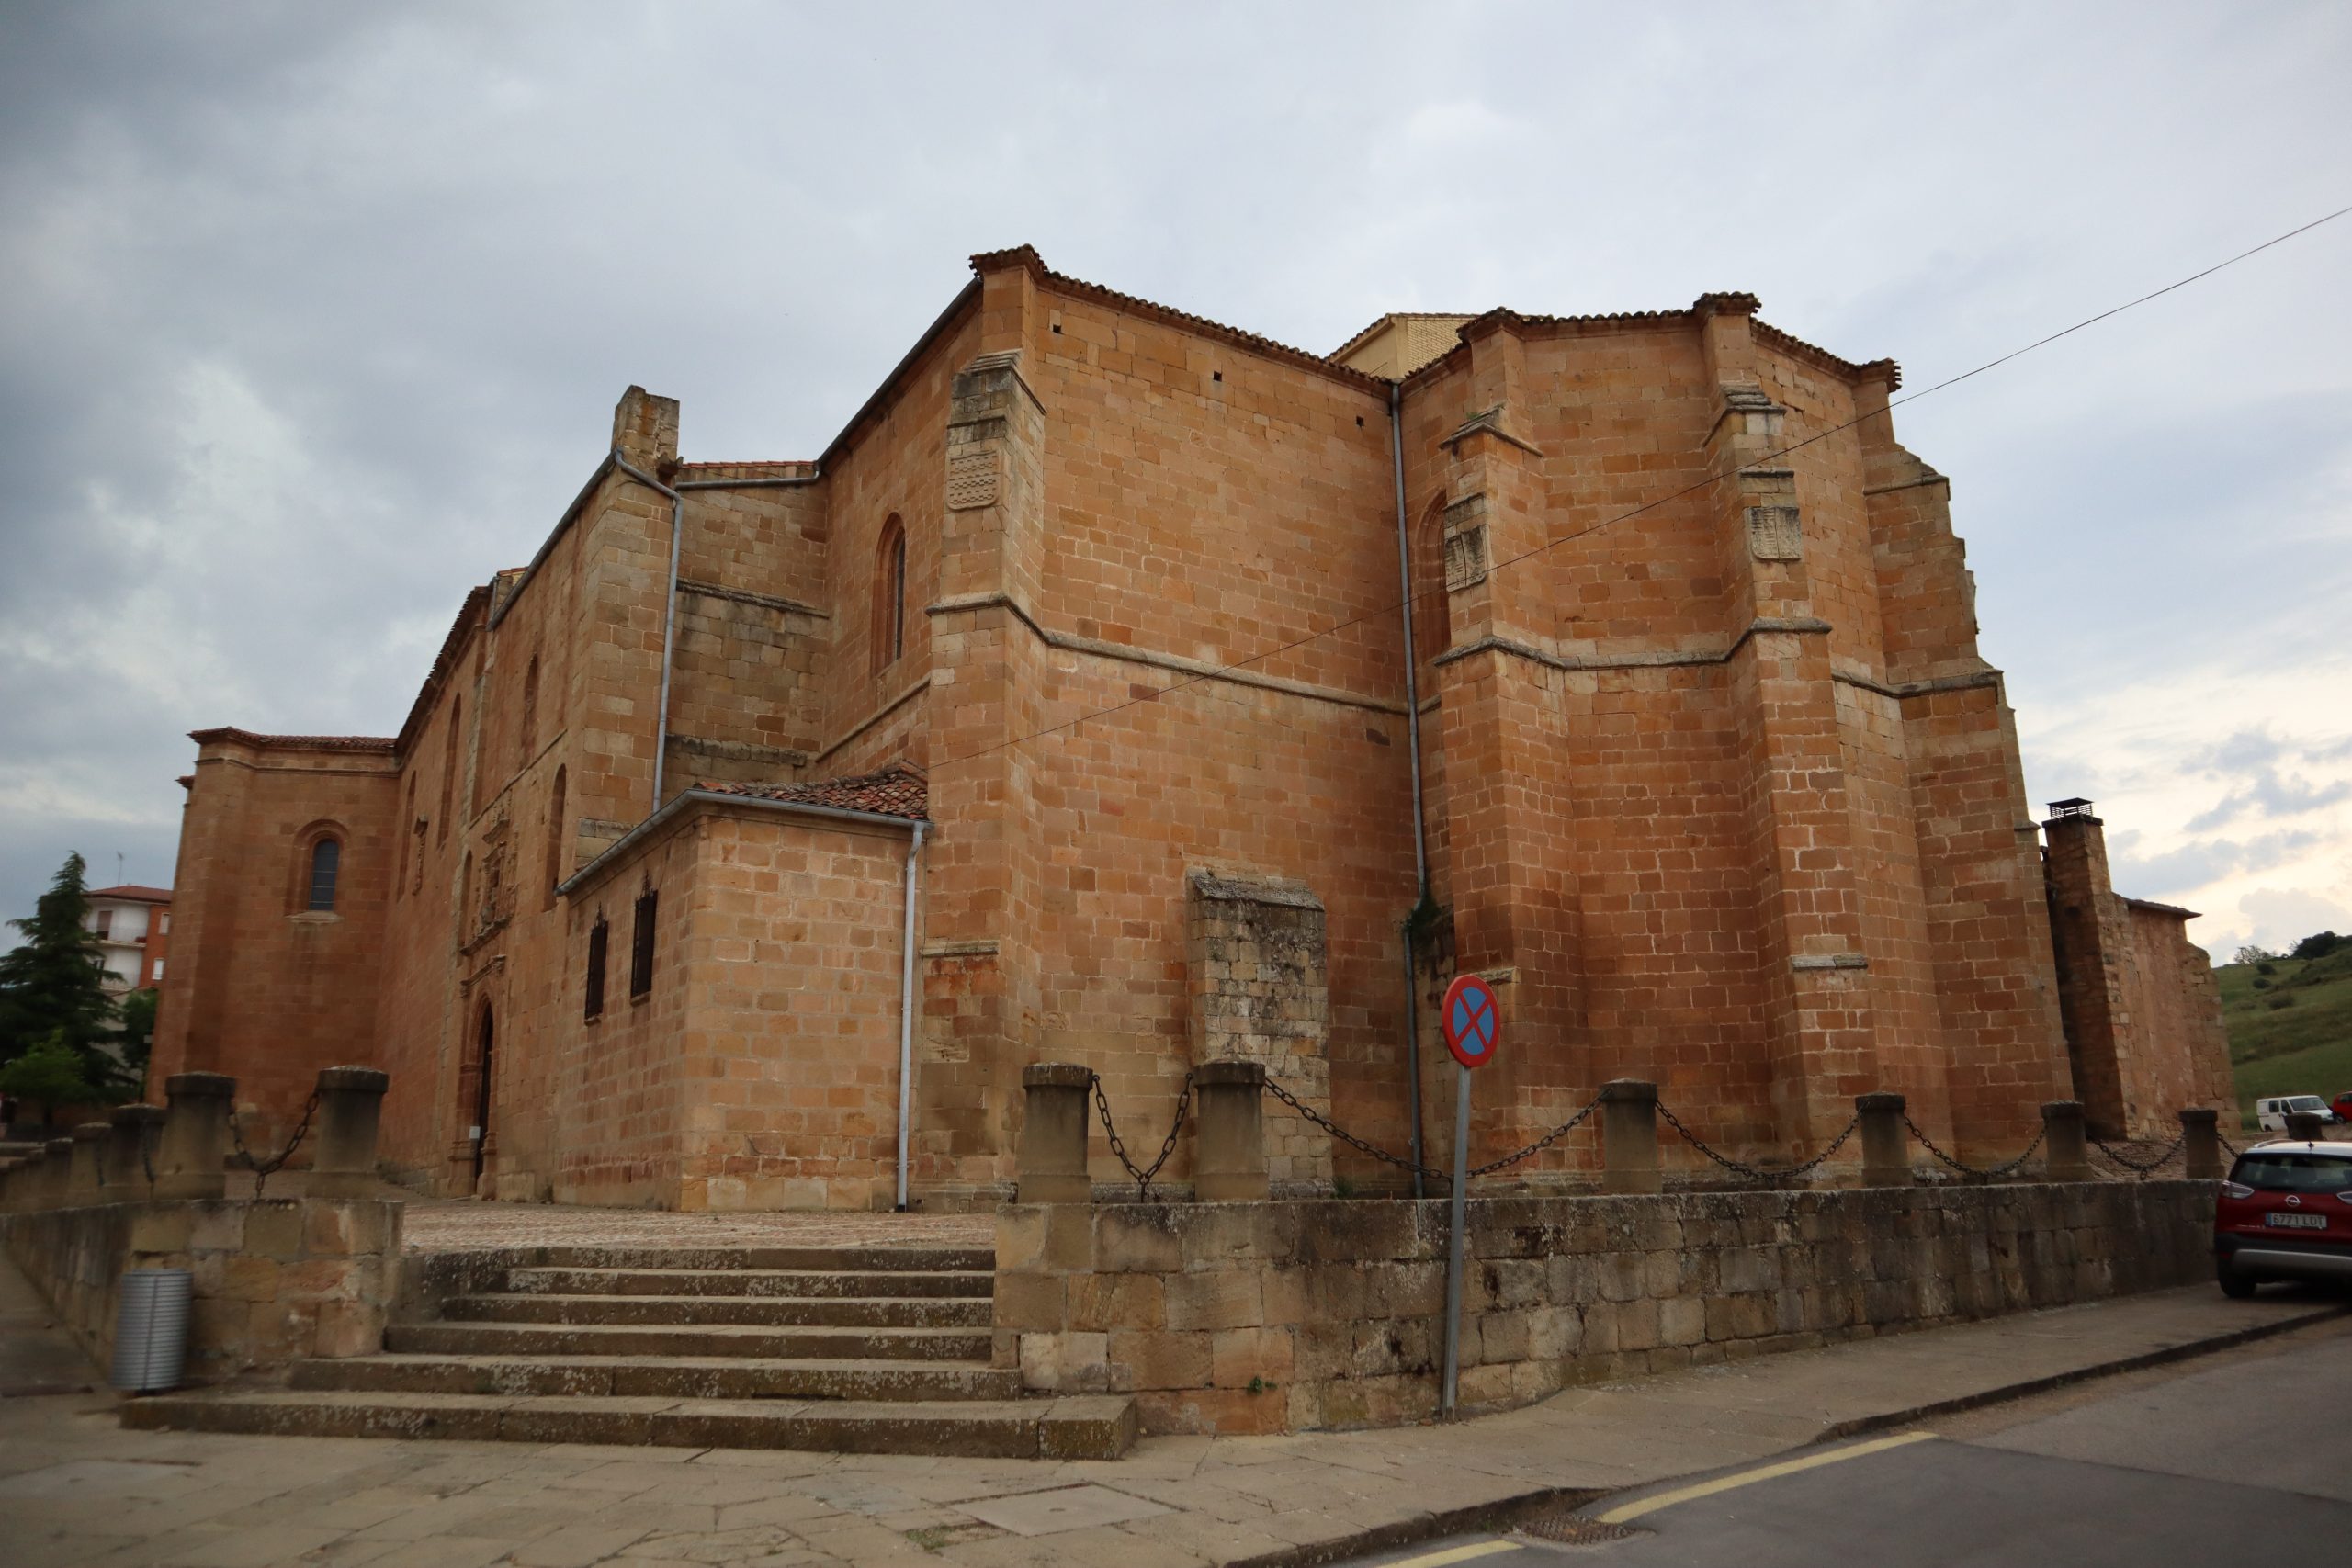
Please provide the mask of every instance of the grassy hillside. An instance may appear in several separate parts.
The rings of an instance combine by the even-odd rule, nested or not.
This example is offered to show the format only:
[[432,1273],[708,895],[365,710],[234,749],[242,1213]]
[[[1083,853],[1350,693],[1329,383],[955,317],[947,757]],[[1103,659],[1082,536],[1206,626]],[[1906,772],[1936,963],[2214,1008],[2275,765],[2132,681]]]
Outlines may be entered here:
[[2352,1089],[2352,948],[2345,948],[2316,961],[2268,960],[2269,975],[2261,974],[2256,964],[2227,964],[2217,969],[2238,1093],[2247,1127],[2253,1124],[2252,1105],[2256,1098],[2291,1093],[2314,1093],[2329,1100]]

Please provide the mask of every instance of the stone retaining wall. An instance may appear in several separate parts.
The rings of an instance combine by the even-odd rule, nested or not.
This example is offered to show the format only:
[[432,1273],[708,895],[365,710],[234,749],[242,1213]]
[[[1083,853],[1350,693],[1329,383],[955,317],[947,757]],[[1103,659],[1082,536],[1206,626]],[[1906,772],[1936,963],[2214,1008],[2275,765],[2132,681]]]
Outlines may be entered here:
[[[1567,1385],[2183,1284],[2211,1277],[2211,1182],[2154,1181],[1480,1200],[1470,1201],[1459,1393],[1465,1411],[1529,1404]],[[1435,1414],[1442,1348],[1446,1204],[1435,1200],[1137,1205],[1025,1204],[999,1211],[994,1356],[1035,1391],[1134,1393],[1146,1432],[1266,1432],[1409,1424]]]
[[122,1272],[137,1269],[186,1268],[193,1274],[187,1382],[213,1382],[247,1371],[273,1370],[304,1358],[353,1356],[380,1352],[387,1313],[398,1286],[402,1205],[395,1201],[306,1199],[167,1201],[96,1205],[0,1216],[0,1239],[70,1332],[102,1367],[110,1362]]

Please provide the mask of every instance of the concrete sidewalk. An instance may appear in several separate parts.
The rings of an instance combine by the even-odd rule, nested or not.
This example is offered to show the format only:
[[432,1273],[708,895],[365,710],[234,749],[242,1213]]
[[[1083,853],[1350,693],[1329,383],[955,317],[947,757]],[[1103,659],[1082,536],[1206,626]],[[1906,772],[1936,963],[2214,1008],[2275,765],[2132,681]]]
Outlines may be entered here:
[[1156,1568],[1326,1560],[1490,1521],[1564,1494],[1600,1493],[1755,1460],[1810,1442],[2206,1349],[2344,1314],[2342,1297],[2298,1291],[2236,1303],[2204,1286],[1564,1393],[1536,1406],[1456,1426],[1279,1438],[1145,1439],[1125,1461],[1064,1463],[745,1451],[254,1438],[121,1431],[108,1396],[64,1394],[0,1401],[0,1553],[16,1568],[97,1562],[220,1568],[309,1562],[381,1565],[762,1563],[797,1568],[930,1563]]

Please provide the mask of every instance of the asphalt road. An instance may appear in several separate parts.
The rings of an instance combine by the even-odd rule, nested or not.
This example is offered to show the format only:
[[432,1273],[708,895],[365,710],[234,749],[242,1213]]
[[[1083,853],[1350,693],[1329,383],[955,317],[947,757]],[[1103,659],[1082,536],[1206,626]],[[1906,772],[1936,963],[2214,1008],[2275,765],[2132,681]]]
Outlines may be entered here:
[[2352,1453],[2343,1413],[2352,1402],[2352,1326],[2340,1324],[2230,1355],[1928,1425],[1928,1428],[1812,1450],[1770,1463],[1609,1497],[1577,1512],[1570,1534],[1613,1521],[1624,1538],[1565,1547],[1533,1533],[1464,1536],[1363,1560],[1392,1568],[1562,1568],[1561,1557],[1605,1564],[1792,1568],[1853,1563],[1876,1568],[2167,1568],[2173,1564],[2224,1568],[2262,1556],[2290,1562],[2342,1561],[2352,1549]]

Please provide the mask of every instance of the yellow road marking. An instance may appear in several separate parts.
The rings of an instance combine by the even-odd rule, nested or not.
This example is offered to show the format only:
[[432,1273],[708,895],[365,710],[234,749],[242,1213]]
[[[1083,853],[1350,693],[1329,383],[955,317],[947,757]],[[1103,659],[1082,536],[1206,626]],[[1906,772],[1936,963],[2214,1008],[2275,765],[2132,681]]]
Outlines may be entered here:
[[1917,1430],[1794,1460],[1762,1466],[1692,1485],[1648,1496],[1599,1515],[1600,1522],[1621,1525],[1662,1508],[1771,1479],[1928,1439],[1937,1434]]
[[1496,1553],[1518,1549],[1517,1543],[1502,1540],[1490,1540],[1402,1560],[1387,1564],[1383,1568],[1435,1568]]

